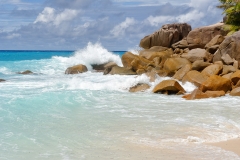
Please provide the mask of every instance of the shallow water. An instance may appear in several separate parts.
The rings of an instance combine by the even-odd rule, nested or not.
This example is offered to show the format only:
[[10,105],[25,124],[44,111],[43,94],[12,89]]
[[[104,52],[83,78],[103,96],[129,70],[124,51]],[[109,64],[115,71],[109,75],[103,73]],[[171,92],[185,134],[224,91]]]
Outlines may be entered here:
[[[166,78],[159,77],[155,83],[151,83],[145,75],[139,76],[131,76],[105,75],[91,71],[77,75],[63,75],[66,68],[77,63],[86,63],[87,67],[92,63],[97,63],[92,51],[99,51],[101,57],[120,63],[120,57],[107,51],[96,43],[67,56],[56,55],[48,59],[5,61],[0,61],[0,78],[6,79],[6,83],[0,83],[0,159],[15,160],[37,159],[66,160],[76,160],[83,159],[92,160],[99,159],[103,160],[110,159],[128,160],[151,159],[225,159],[240,159],[236,154],[224,151],[219,148],[205,145],[205,142],[215,142],[240,137],[240,119],[238,114],[240,110],[240,99],[236,97],[225,96],[220,98],[190,101],[186,101],[179,96],[168,96],[151,93],[151,89],[142,93],[129,93],[127,89],[140,82],[148,83],[152,88],[159,82]],[[34,71],[34,75],[20,75],[15,72],[27,70]],[[183,84],[184,88],[190,92],[196,87],[190,84]]]

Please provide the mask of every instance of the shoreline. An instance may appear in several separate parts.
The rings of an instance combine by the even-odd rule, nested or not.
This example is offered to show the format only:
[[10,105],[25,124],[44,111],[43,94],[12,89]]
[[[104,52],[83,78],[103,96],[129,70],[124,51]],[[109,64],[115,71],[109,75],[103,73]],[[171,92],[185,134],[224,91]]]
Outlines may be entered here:
[[212,145],[210,146],[218,147],[224,150],[233,152],[240,157],[240,146],[239,148],[240,144],[240,138],[235,138],[237,139],[232,139],[230,140],[218,142],[212,143],[207,143],[207,145]]

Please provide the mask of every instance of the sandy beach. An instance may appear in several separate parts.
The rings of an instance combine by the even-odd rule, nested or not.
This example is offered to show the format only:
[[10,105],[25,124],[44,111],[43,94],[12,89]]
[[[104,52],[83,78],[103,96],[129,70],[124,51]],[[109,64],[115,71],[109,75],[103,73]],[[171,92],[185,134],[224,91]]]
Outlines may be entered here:
[[214,146],[219,147],[227,151],[231,151],[235,153],[240,157],[240,138],[236,138],[238,139],[234,139],[226,141],[225,141],[214,143],[209,144],[209,145],[213,145]]

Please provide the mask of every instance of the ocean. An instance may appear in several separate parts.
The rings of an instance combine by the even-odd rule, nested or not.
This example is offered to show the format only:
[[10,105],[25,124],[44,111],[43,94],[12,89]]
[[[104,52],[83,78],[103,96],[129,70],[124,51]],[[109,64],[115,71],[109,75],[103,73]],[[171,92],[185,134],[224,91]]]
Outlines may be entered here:
[[[179,159],[188,160],[236,160],[240,158],[232,152],[225,151],[217,147],[206,145],[208,143],[237,138],[240,136],[240,98],[229,96],[199,100],[187,101],[178,95],[169,96],[158,94],[153,94],[151,91],[156,84],[170,77],[158,77],[155,82],[150,82],[146,75],[137,76],[103,75],[103,73],[95,72],[91,69],[91,64],[100,64],[111,60],[121,66],[121,55],[125,52],[117,51],[110,52],[100,44],[89,44],[85,47],[76,51],[0,51],[0,79],[6,79],[0,85],[0,160],[128,160],[174,160]],[[66,68],[77,64],[83,64],[87,66],[89,71],[85,73],[74,75],[64,75]],[[131,93],[127,89],[139,83],[147,83],[152,87],[145,92]],[[195,89],[194,85],[187,83],[181,85],[189,92]],[[30,70],[35,74],[27,75],[16,74],[26,70]]]

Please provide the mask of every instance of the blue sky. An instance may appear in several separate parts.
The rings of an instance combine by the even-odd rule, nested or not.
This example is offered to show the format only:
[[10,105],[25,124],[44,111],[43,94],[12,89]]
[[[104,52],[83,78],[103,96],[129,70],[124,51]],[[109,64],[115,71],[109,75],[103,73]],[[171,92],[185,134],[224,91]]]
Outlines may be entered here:
[[19,49],[26,50],[75,50],[80,49],[86,46],[88,42],[94,43],[99,42],[109,50],[124,50],[133,49],[137,47],[141,38],[159,29],[162,25],[170,23],[180,23],[185,22],[189,24],[194,28],[213,24],[222,21],[222,10],[215,8],[219,4],[218,0],[167,0],[81,0],[0,0],[0,50],[15,50]]

